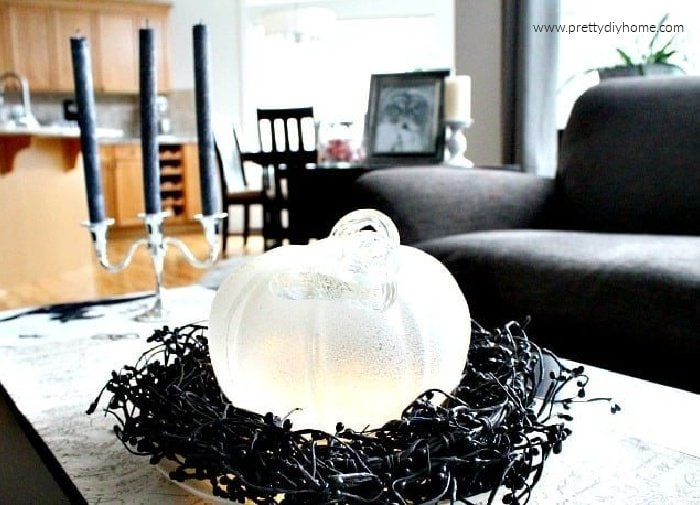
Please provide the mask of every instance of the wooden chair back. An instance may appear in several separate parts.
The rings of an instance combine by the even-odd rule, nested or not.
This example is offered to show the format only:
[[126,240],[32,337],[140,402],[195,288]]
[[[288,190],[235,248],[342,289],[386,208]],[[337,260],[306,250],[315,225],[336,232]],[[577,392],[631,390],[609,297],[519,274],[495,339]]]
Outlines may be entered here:
[[261,148],[261,159],[264,159],[263,169],[263,187],[267,196],[267,202],[264,208],[264,232],[266,249],[277,246],[287,239],[292,243],[299,243],[295,237],[295,205],[298,205],[294,195],[294,173],[305,169],[307,164],[317,163],[316,132],[313,107],[279,109],[257,109],[257,119],[258,135]]

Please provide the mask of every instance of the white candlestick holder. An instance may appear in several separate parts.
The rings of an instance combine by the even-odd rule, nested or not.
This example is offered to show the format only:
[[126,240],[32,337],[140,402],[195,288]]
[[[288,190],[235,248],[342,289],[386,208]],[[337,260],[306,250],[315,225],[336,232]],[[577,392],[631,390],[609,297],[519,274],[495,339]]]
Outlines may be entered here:
[[197,258],[183,241],[177,238],[165,236],[163,230],[163,222],[170,212],[160,212],[153,214],[139,214],[139,218],[143,220],[146,228],[147,237],[135,240],[128,249],[121,261],[114,263],[109,260],[107,249],[107,237],[108,227],[114,223],[114,219],[108,218],[100,222],[94,223],[87,222],[83,224],[90,232],[96,256],[102,268],[110,272],[119,272],[129,266],[136,252],[140,246],[146,247],[149,253],[155,273],[155,300],[153,305],[144,312],[135,316],[136,320],[146,322],[161,322],[166,320],[168,312],[163,303],[162,293],[164,262],[168,246],[175,246],[185,258],[190,265],[197,268],[207,268],[211,266],[219,259],[222,247],[221,229],[226,212],[206,216],[200,215],[193,216],[201,224],[208,247],[208,253],[206,258],[202,259]]
[[445,145],[449,155],[445,162],[452,165],[457,165],[467,167],[473,167],[474,163],[466,158],[467,140],[464,134],[464,130],[470,127],[473,123],[473,119],[461,120],[445,119],[446,131],[446,141]]

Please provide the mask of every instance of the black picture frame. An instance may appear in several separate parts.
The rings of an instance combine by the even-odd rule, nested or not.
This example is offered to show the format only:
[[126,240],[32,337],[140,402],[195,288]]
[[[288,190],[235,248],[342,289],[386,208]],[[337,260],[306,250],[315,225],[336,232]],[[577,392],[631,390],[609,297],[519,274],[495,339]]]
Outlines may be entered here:
[[440,163],[444,158],[445,139],[444,132],[444,80],[450,70],[433,70],[407,73],[375,74],[371,76],[368,110],[365,128],[365,147],[367,155],[367,162],[371,165],[420,164]]

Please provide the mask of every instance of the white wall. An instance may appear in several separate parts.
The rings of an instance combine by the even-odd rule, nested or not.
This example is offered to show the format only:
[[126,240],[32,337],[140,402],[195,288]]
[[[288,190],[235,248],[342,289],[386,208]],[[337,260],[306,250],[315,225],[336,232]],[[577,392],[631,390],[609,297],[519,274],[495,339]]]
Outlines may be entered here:
[[[174,92],[193,89],[192,38],[191,33],[192,25],[202,22],[208,25],[211,39],[212,53],[212,102],[215,113],[228,117],[240,126],[243,112],[241,86],[244,63],[241,53],[243,42],[242,20],[246,13],[244,7],[245,0],[169,0],[173,7],[171,11],[171,86]],[[453,3],[458,3],[462,0],[318,0],[309,4],[324,4],[333,8],[340,18],[359,18],[390,14],[435,15],[445,27],[439,34],[439,45],[445,47],[447,61],[454,61],[454,25],[452,21]],[[261,11],[283,2],[259,1]],[[250,13],[256,12],[256,2],[248,0]],[[489,3],[493,0],[482,0]]]
[[[475,122],[467,133],[469,143],[468,156],[474,161],[481,164],[500,163],[502,158],[501,137],[501,2],[490,0],[439,0],[436,5],[426,0],[357,0],[351,3],[332,2],[343,17],[367,15],[371,11],[398,8],[416,12],[429,6],[431,11],[438,12],[445,21],[444,37],[454,37],[455,72],[472,76],[472,109]],[[242,77],[241,36],[242,0],[171,0],[171,58],[172,86],[174,90],[191,90],[193,86],[193,74],[191,33],[192,25],[201,21],[209,26],[212,48],[212,100],[215,113],[229,117],[239,125],[242,109],[240,87]],[[453,26],[444,14],[454,1],[455,18]]]
[[[303,0],[304,6],[309,5],[322,6],[330,8],[335,12],[338,19],[358,19],[378,17],[423,16],[434,16],[445,28],[438,36],[438,46],[444,46],[447,53],[447,59],[452,62],[452,50],[453,30],[452,17],[453,5],[457,0]],[[248,0],[250,14],[254,16],[274,8],[279,8],[279,4],[284,3],[284,0],[267,2],[263,0]],[[286,2],[292,5],[302,3],[289,0]]]
[[498,164],[502,162],[501,72],[501,2],[492,0],[455,0],[455,68],[457,73],[470,75],[472,80],[472,114],[474,122],[466,134],[468,140],[467,157],[477,164]]
[[[395,37],[387,36],[373,48],[368,48],[367,39],[376,40],[370,33],[363,37],[361,30],[350,35],[357,40],[357,44],[345,43],[347,35],[344,31],[340,40],[330,35],[321,49],[307,45],[307,51],[318,50],[311,58],[303,59],[298,52],[289,51],[289,58],[299,58],[298,72],[288,74],[286,93],[276,91],[285,82],[268,69],[267,52],[271,50],[260,30],[260,24],[270,12],[281,9],[289,10],[297,6],[296,2],[281,0],[246,0],[244,12],[247,19],[243,42],[243,50],[247,59],[242,62],[243,74],[260,80],[251,84],[250,78],[244,82],[242,130],[243,144],[251,149],[257,146],[255,107],[280,107],[313,104],[317,119],[324,121],[351,120],[360,123],[366,108],[370,73],[411,71],[421,67],[426,69],[454,67],[454,0],[303,0],[303,6],[323,7],[332,10],[339,21],[349,21],[409,17],[430,19],[431,32],[416,31],[406,34],[417,43],[410,51],[415,51],[412,58],[396,57],[392,63],[376,57],[401,50],[401,42]],[[361,71],[351,75],[352,64],[361,67]],[[350,68],[345,71],[342,61]],[[308,60],[316,60],[315,65]]]
[[239,117],[240,105],[239,84],[241,80],[240,47],[241,43],[240,36],[240,4],[242,0],[172,0],[170,37],[171,43],[171,81],[173,90],[191,90],[193,86],[192,35],[192,26],[200,22],[208,25],[211,43],[212,75],[212,108],[214,114],[235,118]]

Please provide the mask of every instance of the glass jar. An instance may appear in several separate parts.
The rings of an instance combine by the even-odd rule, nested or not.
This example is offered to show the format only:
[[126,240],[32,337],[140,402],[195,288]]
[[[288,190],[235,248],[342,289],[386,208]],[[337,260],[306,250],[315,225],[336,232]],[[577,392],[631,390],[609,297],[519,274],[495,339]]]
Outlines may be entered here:
[[334,122],[322,122],[319,124],[318,139],[318,153],[319,163],[330,163],[345,162],[350,163],[359,161],[363,158],[362,147],[362,130],[358,129],[355,123],[351,121],[338,121]]

